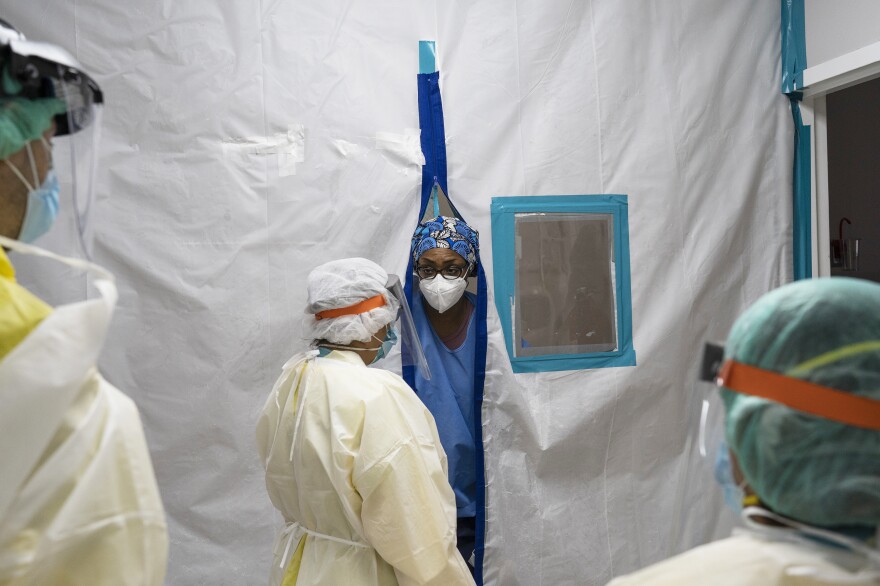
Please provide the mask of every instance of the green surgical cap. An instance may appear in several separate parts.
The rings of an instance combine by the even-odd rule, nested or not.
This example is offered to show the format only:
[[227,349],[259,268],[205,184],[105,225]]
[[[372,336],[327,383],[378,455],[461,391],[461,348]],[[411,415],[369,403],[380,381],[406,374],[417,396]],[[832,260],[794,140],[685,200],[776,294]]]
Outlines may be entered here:
[[[854,427],[796,411],[781,404],[721,388],[721,394],[726,410],[726,438],[748,483],[764,504],[779,514],[816,526],[880,526],[880,432]],[[726,358],[880,401],[880,284],[848,278],[825,278],[800,281],[767,293],[737,319],[727,341]]]
[[22,98],[0,99],[0,160],[4,160],[22,148],[28,143],[40,137],[51,125],[54,116],[65,111],[65,104],[60,100],[51,98],[32,100]]

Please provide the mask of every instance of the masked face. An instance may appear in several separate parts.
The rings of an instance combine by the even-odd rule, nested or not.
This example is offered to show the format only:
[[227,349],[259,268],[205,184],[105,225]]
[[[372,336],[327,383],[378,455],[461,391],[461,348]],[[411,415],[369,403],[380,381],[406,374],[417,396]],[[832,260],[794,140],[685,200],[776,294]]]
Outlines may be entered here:
[[420,280],[419,287],[421,292],[428,304],[440,313],[444,312],[455,305],[462,297],[467,286],[467,280],[463,277],[452,279],[441,278],[439,275],[429,280]]
[[458,253],[448,248],[434,248],[426,251],[419,257],[414,266],[415,272],[419,279],[419,288],[427,303],[438,312],[443,313],[458,303],[467,287],[467,277],[473,267],[465,258]]
[[[398,338],[396,330],[393,326],[389,326],[386,332],[384,339],[381,340],[381,344],[375,357],[371,362],[372,364],[385,358],[397,342]],[[374,335],[375,340],[377,339]]]
[[[53,224],[57,216],[59,207],[59,184],[55,173],[51,166],[51,148],[46,139],[42,137],[41,141],[42,151],[38,146],[36,154],[30,143],[24,148],[31,171],[31,181],[27,179],[24,173],[8,160],[3,161],[28,190],[25,211],[17,239],[27,243],[32,243],[47,232]],[[40,176],[45,177],[41,182]]]

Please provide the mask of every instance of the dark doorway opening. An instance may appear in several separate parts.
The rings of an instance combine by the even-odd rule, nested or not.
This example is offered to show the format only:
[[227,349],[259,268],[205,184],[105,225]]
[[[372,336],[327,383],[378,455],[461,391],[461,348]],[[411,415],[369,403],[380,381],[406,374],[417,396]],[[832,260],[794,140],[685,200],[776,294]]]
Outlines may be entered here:
[[831,237],[831,274],[835,276],[848,276],[880,282],[880,77],[827,95],[826,99],[827,113],[828,179],[829,189],[829,233]]

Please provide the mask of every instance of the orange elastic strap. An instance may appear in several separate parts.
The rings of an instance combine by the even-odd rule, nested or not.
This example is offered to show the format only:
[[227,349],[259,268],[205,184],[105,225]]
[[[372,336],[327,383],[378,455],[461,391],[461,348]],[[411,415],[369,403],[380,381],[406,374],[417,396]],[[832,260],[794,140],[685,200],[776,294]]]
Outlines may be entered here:
[[315,314],[316,320],[326,319],[339,317],[347,315],[355,315],[367,312],[385,305],[386,303],[384,296],[380,294],[348,307],[322,311]]
[[728,359],[722,366],[718,379],[718,384],[735,392],[764,398],[780,403],[796,410],[848,425],[867,429],[880,431],[880,402],[869,398],[854,395],[828,387],[797,379],[774,372],[758,368]]

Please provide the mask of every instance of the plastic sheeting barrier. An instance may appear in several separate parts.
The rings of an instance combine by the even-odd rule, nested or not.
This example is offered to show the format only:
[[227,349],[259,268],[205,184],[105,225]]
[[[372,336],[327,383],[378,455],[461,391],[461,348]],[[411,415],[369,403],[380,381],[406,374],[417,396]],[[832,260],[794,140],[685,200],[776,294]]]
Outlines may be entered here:
[[[484,414],[488,536],[484,563],[486,584],[515,585],[599,584],[703,541],[726,534],[731,524],[711,477],[685,487],[681,481],[698,457],[687,432],[699,403],[694,375],[704,339],[723,339],[735,316],[764,291],[791,279],[792,122],[786,98],[780,94],[780,5],[761,1],[516,0],[388,2],[139,2],[124,0],[45,4],[0,0],[1,14],[32,38],[59,41],[95,71],[107,100],[95,216],[95,258],[117,275],[121,295],[101,365],[107,378],[138,401],[171,526],[169,584],[263,584],[268,574],[272,540],[281,520],[268,501],[253,439],[256,416],[284,361],[305,344],[300,338],[305,274],[318,263],[345,256],[365,256],[402,275],[421,192],[419,167],[375,146],[378,132],[402,135],[417,125],[418,40],[437,39],[445,113],[449,190],[462,213],[483,235],[481,252],[490,285],[488,366]],[[489,208],[492,195],[628,193],[634,342],[640,354],[637,368],[513,375],[510,371],[493,300]],[[274,137],[294,122],[305,128],[304,160],[284,176],[276,156],[225,157],[223,145],[237,137]],[[36,288],[80,286],[23,268],[22,276]],[[71,221],[66,215],[48,240],[63,239]]]

